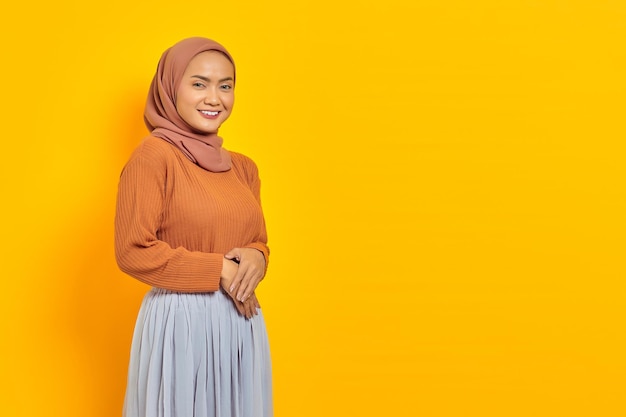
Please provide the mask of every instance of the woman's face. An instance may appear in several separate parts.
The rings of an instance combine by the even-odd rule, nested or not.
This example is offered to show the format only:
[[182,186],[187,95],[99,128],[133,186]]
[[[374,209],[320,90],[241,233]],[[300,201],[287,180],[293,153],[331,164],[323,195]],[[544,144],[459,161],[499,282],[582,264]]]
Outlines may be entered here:
[[191,60],[184,73],[177,91],[176,102],[177,112],[186,123],[199,132],[207,134],[216,133],[221,125],[230,115],[234,102],[234,68],[230,61],[221,53],[216,51],[206,51],[197,55]]

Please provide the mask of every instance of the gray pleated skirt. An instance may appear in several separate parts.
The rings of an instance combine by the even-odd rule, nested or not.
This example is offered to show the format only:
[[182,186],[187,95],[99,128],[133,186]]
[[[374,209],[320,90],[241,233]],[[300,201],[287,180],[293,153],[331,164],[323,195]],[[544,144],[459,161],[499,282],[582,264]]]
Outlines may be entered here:
[[146,294],[140,309],[133,336],[123,417],[273,417],[271,370],[268,340],[264,320],[261,312],[249,320],[239,315],[228,295],[222,292],[189,294],[173,292],[154,288]]

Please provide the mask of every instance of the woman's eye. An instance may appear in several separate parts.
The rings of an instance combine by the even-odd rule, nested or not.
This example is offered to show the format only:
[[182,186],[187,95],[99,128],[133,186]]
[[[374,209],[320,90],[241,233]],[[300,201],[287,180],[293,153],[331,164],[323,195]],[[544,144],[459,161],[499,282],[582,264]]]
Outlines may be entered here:
[[195,87],[199,87],[198,88],[205,86],[203,84],[199,82],[197,82],[193,83],[194,88]]
[[228,90],[232,89],[232,86],[227,84],[223,85],[220,87],[224,90]]

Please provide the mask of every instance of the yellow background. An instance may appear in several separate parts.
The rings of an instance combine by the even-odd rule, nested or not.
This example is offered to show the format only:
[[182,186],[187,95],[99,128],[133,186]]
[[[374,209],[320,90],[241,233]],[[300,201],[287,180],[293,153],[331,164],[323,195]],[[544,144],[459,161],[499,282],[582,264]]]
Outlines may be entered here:
[[121,413],[131,335],[138,307],[147,287],[118,272],[113,256],[112,229],[117,179],[126,158],[146,132],[142,120],[144,97],[161,51],[183,37],[201,35],[219,40],[233,53],[238,67],[237,103],[234,114],[221,131],[226,147],[249,155],[259,164],[273,259],[260,292],[270,334],[273,359],[276,416],[626,416],[625,168],[626,2],[615,0],[552,0],[222,1],[111,0],[92,7],[77,0],[19,2],[4,6],[0,21],[2,105],[2,248],[0,416],[117,416]]

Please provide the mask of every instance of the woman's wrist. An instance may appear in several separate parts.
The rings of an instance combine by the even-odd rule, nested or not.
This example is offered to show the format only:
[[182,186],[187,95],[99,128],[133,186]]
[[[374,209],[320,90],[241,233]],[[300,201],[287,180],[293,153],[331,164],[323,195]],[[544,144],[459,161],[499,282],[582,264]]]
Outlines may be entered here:
[[222,268],[220,276],[220,283],[226,290],[234,278],[237,272],[237,265],[234,261],[224,258],[223,261]]

